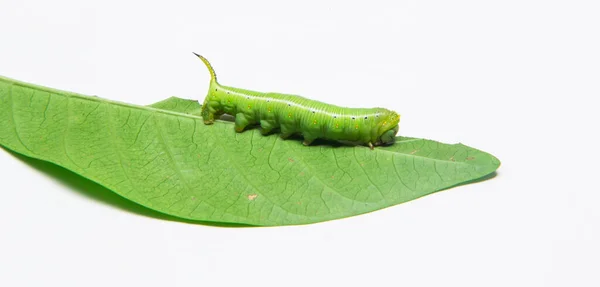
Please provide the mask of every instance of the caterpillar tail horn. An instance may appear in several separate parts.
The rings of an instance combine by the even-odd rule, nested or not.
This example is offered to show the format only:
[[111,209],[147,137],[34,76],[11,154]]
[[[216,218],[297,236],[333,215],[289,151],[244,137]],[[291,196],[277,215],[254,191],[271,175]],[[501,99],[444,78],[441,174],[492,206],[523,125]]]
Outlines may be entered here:
[[211,82],[217,83],[217,77],[215,72],[212,66],[208,60],[204,57],[198,54],[193,52],[193,54],[202,60],[202,61],[206,66],[209,71],[211,78]]
[[216,91],[219,86],[217,79],[216,74],[212,66],[208,60],[202,56],[196,53],[192,53],[195,55],[205,64],[210,74],[211,79],[210,81],[209,90],[207,95],[201,107],[201,115],[205,124],[210,124],[214,123],[215,119],[215,115],[217,111],[210,107],[210,103],[211,95],[215,96],[213,90]]

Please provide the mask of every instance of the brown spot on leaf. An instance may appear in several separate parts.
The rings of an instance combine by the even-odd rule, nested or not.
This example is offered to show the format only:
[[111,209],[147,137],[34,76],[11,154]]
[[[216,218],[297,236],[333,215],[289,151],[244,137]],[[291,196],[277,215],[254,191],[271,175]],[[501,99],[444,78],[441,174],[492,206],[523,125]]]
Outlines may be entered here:
[[299,176],[303,176],[304,174],[304,172],[300,172],[299,175]]
[[332,179],[336,178],[332,175],[331,178]]
[[476,158],[472,157],[467,157],[466,160],[473,160]]
[[294,162],[294,159],[290,158],[288,158],[289,163],[290,162]]
[[195,198],[197,197],[193,196],[192,195],[191,200],[195,201],[197,199]]
[[455,160],[453,155],[449,160],[454,162]]
[[414,151],[410,152],[410,154],[414,154],[419,151],[417,150],[412,150]]
[[250,194],[252,195],[248,195],[248,200],[252,201],[253,200],[259,195],[255,194]]

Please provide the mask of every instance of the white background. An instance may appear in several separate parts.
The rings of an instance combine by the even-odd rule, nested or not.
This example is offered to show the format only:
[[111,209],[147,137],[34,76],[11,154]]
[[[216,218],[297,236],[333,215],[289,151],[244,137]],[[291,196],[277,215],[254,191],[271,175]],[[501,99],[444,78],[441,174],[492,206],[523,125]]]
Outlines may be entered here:
[[460,187],[366,215],[305,226],[269,228],[226,228],[182,223],[161,219],[124,201],[107,190],[71,176],[68,172],[0,150],[0,286],[563,286],[600,286],[600,189],[598,185],[598,104],[592,101],[600,96],[600,9],[597,1],[411,1],[339,1],[190,1],[156,5],[146,1],[20,1],[0,0],[0,74],[19,80],[135,104],[148,104],[172,96],[203,99],[210,77],[201,62],[190,53],[199,52],[211,60],[222,84],[258,90],[294,93],[332,103],[350,106],[384,106],[402,113],[400,134],[452,143],[460,142],[494,154],[503,162],[495,179]]

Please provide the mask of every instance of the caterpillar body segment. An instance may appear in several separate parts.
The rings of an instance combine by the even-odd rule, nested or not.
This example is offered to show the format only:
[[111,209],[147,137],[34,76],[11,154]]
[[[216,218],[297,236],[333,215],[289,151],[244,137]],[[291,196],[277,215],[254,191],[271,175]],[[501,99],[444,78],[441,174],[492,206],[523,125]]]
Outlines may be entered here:
[[206,58],[195,54],[202,60],[209,70],[211,77],[209,90],[202,106],[202,116],[205,124],[212,124],[217,116],[224,114],[235,116],[235,132],[242,132],[246,127],[258,124],[261,126],[261,132],[266,135],[278,130],[284,139],[294,134],[301,134],[304,139],[303,145],[309,145],[317,138],[346,142],[351,142],[368,146],[373,150],[373,146],[392,144],[398,131],[400,117],[396,112],[382,108],[346,108],[325,103],[295,95],[275,93],[265,93],[225,86],[218,84],[215,72]]

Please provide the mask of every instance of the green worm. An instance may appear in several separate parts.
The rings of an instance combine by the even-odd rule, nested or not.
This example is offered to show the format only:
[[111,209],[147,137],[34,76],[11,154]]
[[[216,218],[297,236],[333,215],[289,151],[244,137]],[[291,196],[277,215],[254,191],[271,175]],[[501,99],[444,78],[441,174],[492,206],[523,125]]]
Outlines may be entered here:
[[249,126],[260,124],[262,134],[267,135],[279,128],[281,138],[285,139],[294,134],[300,134],[304,137],[303,145],[309,145],[318,138],[369,146],[372,150],[374,146],[392,144],[399,129],[400,116],[396,112],[382,108],[347,108],[336,106],[294,95],[275,93],[266,93],[219,85],[214,69],[208,60],[202,56],[194,53],[205,64],[209,71],[211,79],[208,93],[203,103],[201,114],[206,125],[214,123],[216,117],[225,114],[235,116],[235,132],[242,132]]

